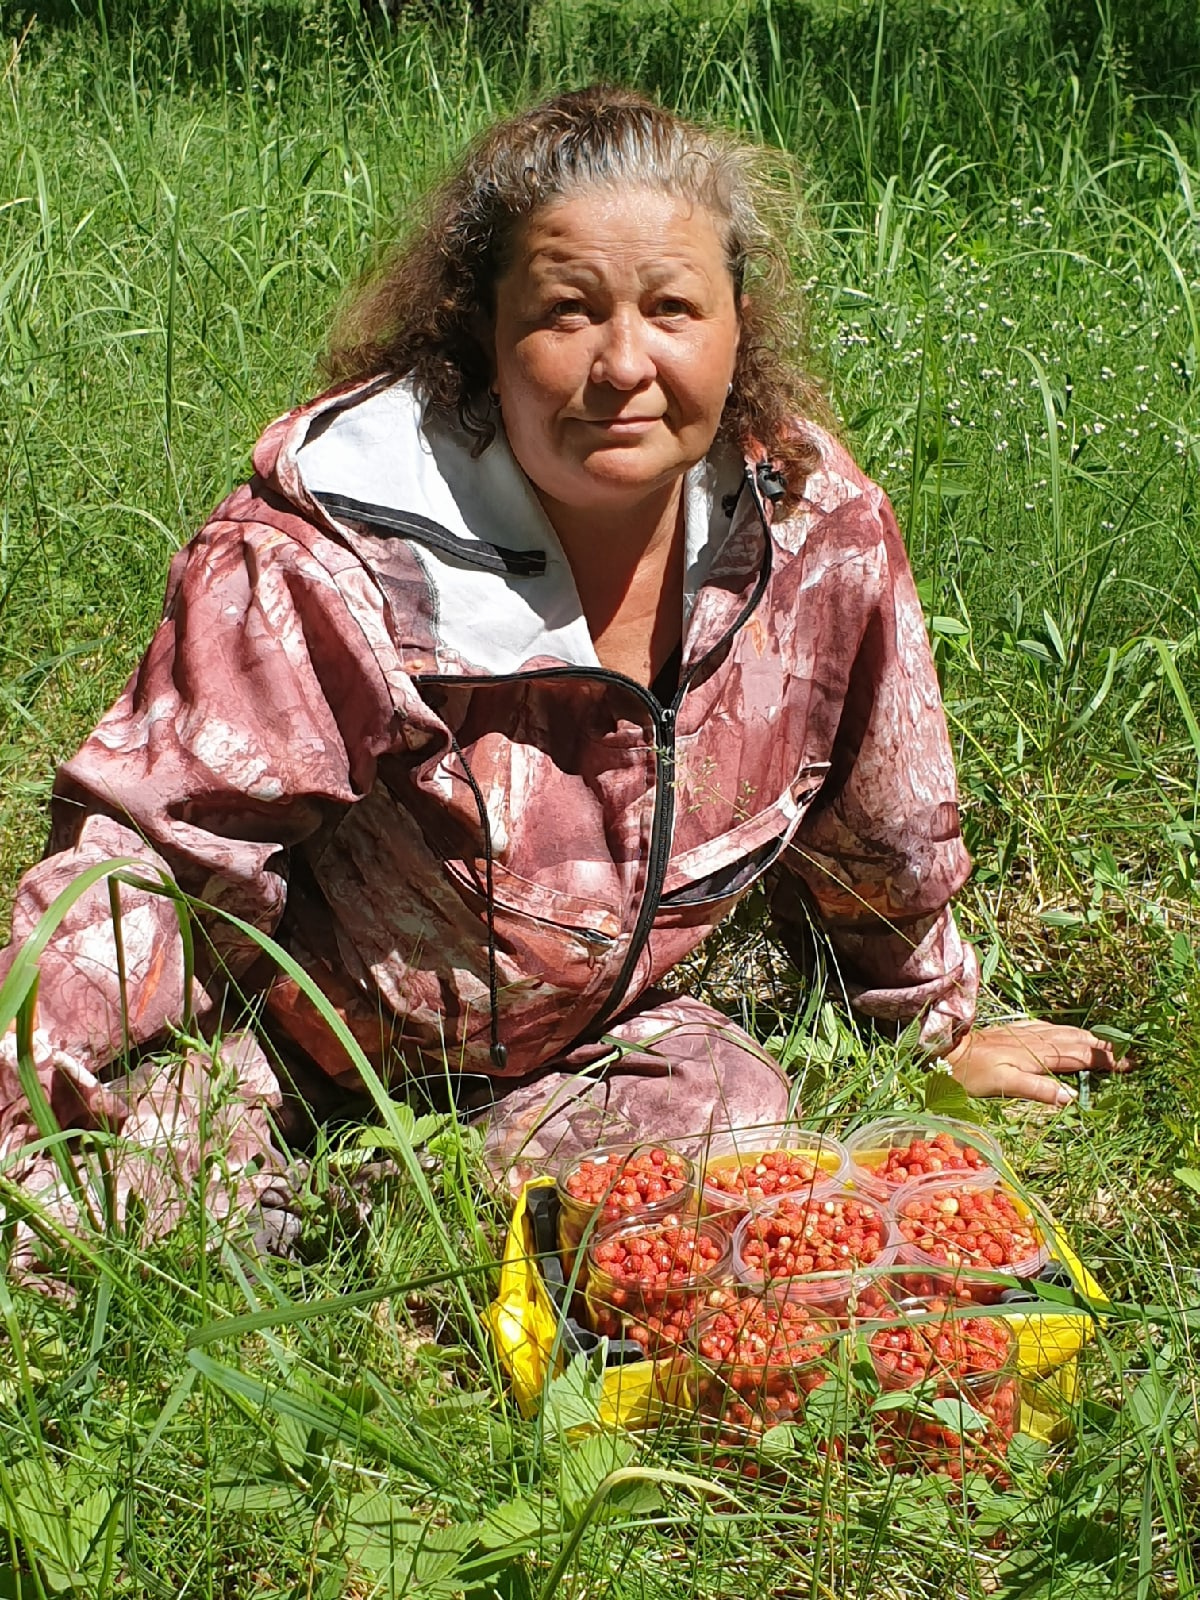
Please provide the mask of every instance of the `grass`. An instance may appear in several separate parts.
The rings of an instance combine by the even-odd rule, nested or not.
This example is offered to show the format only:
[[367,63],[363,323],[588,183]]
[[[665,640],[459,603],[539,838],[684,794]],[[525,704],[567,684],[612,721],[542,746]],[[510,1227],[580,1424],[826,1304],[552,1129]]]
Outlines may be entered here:
[[[1200,1051],[1196,1030],[1200,855],[1200,387],[1200,42],[1192,7],[976,0],[684,0],[431,6],[370,27],[340,0],[223,0],[28,9],[0,0],[0,878],[9,888],[40,846],[49,775],[119,688],[155,623],[169,557],[244,471],[261,425],[307,392],[332,305],[431,174],[490,116],[545,88],[609,74],[788,148],[802,160],[814,229],[788,242],[809,289],[818,355],[852,446],[896,501],[925,599],[955,739],[975,870],[961,913],[983,956],[989,1015],[1029,1009],[1098,1026],[1139,1052],[1142,1072],[1051,1120],[1011,1106],[982,1112],[1119,1307],[1085,1358],[1071,1443],[1020,1448],[1011,1491],[975,1495],[969,1514],[934,1481],[889,1475],[864,1443],[870,1395],[847,1367],[830,1429],[848,1443],[842,1455],[784,1436],[773,1475],[752,1486],[723,1474],[670,1428],[638,1441],[568,1442],[567,1426],[592,1406],[587,1373],[572,1371],[534,1423],[507,1402],[478,1322],[499,1222],[480,1194],[470,1131],[420,1124],[380,1096],[371,1125],[325,1138],[307,1178],[301,1260],[263,1261],[238,1223],[216,1223],[195,1198],[184,1226],[159,1245],[111,1227],[59,1253],[74,1296],[59,1301],[0,1286],[6,1336],[0,1378],[0,1596],[536,1595],[1181,1596],[1196,1592],[1200,1446],[1193,1340],[1200,1311]],[[695,977],[786,1053],[807,1121],[836,1125],[921,1099],[926,1085],[904,1051],[856,1036],[833,1009],[797,991],[750,905]],[[370,1148],[395,1166],[369,1183],[353,1176]]]

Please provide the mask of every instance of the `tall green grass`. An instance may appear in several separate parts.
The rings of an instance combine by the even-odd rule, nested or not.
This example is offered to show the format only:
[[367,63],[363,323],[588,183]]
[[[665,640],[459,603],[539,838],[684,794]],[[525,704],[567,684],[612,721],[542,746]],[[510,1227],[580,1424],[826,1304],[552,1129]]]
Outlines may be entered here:
[[[239,1596],[416,1594],[1166,1596],[1194,1593],[1200,1459],[1192,1341],[1200,1308],[1200,1112],[1196,961],[1200,834],[1200,558],[1195,487],[1200,466],[1200,50],[1193,7],[977,0],[629,0],[414,6],[369,26],[349,0],[226,0],[25,7],[0,0],[0,880],[9,885],[39,848],[49,773],[119,688],[154,625],[169,557],[245,470],[261,425],[308,392],[331,307],[430,178],[488,119],[536,93],[605,75],[789,149],[806,171],[805,220],[786,244],[810,292],[817,354],[851,444],[892,495],[906,528],[944,684],[977,869],[962,910],[984,958],[989,1013],[1026,1007],[1097,1025],[1141,1054],[1143,1072],[1053,1120],[992,1106],[985,1114],[1120,1307],[1087,1356],[1071,1444],[1021,1451],[1011,1491],[961,1507],[934,1482],[889,1476],[865,1445],[867,1394],[848,1365],[830,1428],[847,1446],[821,1455],[809,1436],[781,1437],[772,1476],[740,1482],[667,1428],[647,1440],[581,1445],[566,1434],[593,1406],[588,1373],[572,1371],[534,1424],[507,1403],[477,1322],[499,1221],[479,1194],[472,1134],[380,1105],[370,1127],[323,1139],[305,1182],[301,1260],[262,1260],[245,1224],[214,1224],[198,1200],[172,1240],[149,1246],[131,1225],[49,1245],[74,1295],[60,1302],[0,1286],[0,1594]],[[922,1098],[923,1079],[900,1050],[855,1037],[831,1009],[797,993],[749,908],[697,978],[786,1053],[808,1121],[845,1120]],[[355,1178],[372,1149],[393,1165]]]

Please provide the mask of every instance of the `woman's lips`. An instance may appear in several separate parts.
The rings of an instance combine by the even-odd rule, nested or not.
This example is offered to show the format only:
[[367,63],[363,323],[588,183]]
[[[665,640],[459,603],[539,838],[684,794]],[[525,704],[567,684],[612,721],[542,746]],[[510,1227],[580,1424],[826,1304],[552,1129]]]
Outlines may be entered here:
[[637,435],[647,432],[663,419],[659,416],[620,416],[609,418],[580,418],[590,426],[615,435]]

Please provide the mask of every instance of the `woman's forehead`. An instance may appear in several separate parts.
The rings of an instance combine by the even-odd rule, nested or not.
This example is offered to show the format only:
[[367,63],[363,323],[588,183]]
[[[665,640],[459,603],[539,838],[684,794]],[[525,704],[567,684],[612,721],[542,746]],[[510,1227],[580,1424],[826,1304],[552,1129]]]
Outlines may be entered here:
[[647,271],[674,266],[706,271],[725,264],[725,248],[717,221],[706,208],[695,200],[642,187],[606,186],[555,198],[531,213],[514,236],[508,256],[507,269],[538,277],[565,268],[584,270],[615,264],[643,265]]

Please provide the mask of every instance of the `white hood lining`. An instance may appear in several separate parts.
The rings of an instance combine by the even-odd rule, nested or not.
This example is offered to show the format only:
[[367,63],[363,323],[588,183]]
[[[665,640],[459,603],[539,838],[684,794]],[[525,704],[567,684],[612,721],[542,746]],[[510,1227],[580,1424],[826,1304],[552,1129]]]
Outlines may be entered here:
[[[435,600],[439,648],[456,658],[446,668],[461,672],[463,664],[496,674],[514,673],[536,658],[547,657],[575,666],[600,667],[568,562],[554,530],[499,427],[494,442],[475,460],[465,435],[433,419],[423,423],[420,405],[406,384],[395,383],[333,413],[317,415],[296,457],[301,477],[312,495],[340,495],[393,510],[419,512],[463,540],[545,553],[546,563],[542,576],[519,577],[478,570],[414,542],[409,547],[426,572]],[[685,574],[682,618],[685,629],[696,596],[731,525],[722,500],[739,488],[745,468],[735,452],[719,449],[688,472],[685,484]]]

